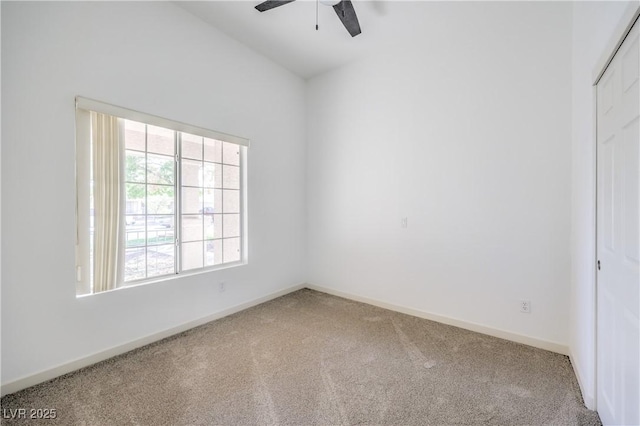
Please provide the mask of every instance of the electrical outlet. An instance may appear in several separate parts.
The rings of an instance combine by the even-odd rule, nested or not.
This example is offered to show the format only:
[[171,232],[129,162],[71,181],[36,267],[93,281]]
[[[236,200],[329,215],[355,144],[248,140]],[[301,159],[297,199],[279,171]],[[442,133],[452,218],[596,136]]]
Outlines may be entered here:
[[531,302],[527,300],[521,300],[520,303],[520,312],[525,313],[530,313],[531,311]]
[[221,293],[226,291],[226,283],[224,282],[220,282],[219,285],[219,292]]

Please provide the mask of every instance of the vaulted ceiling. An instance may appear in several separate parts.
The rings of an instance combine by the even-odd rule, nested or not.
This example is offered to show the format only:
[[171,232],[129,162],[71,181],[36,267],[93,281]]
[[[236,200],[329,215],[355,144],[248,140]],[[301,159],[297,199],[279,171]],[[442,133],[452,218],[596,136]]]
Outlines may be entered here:
[[[175,2],[179,6],[230,36],[264,55],[303,78],[308,78],[366,56],[370,53],[400,48],[413,39],[424,29],[436,30],[442,26],[441,16],[431,11],[449,7],[444,3],[354,0],[353,2],[363,33],[352,38],[341,23],[332,7],[310,0],[299,0],[262,13],[253,8],[262,1],[227,1]],[[319,31],[315,30],[316,18],[316,5],[318,9]]]

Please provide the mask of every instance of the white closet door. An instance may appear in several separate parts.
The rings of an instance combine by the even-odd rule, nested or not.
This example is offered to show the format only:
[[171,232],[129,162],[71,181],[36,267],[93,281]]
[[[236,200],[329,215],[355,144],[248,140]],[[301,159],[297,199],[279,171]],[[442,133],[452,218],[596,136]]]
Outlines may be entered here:
[[639,174],[640,154],[639,147],[640,125],[640,56],[639,29],[640,25],[637,21],[597,85],[597,240],[599,269],[597,283],[597,408],[604,425],[640,425],[640,285],[639,264],[640,218],[639,201],[640,195]]

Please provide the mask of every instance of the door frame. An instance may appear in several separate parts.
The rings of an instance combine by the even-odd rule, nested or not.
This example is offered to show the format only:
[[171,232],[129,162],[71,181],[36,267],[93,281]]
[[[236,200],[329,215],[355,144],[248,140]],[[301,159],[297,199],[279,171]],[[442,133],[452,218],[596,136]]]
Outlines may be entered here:
[[640,16],[640,1],[633,2],[628,5],[599,59],[592,71],[592,95],[593,103],[592,108],[593,126],[592,130],[594,151],[594,158],[592,166],[594,179],[593,198],[593,216],[594,220],[592,237],[594,242],[593,272],[594,282],[593,294],[594,298],[593,313],[593,322],[592,326],[594,338],[593,355],[594,362],[592,370],[594,387],[593,392],[593,401],[585,401],[588,408],[597,410],[598,406],[598,337],[597,333],[598,325],[598,275],[597,271],[598,249],[597,227],[598,219],[597,211],[598,189],[598,166],[597,109],[598,102],[597,93],[597,85],[611,62],[634,25]]

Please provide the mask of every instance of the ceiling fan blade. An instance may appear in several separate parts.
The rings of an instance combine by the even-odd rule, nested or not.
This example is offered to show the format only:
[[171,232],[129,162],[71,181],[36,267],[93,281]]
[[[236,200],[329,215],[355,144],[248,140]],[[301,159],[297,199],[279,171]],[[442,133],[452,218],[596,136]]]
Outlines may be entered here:
[[362,32],[361,31],[357,16],[351,0],[342,0],[341,2],[333,6],[334,9],[345,27],[352,37],[354,37]]
[[255,6],[255,9],[261,12],[263,12],[292,2],[296,0],[268,0]]

